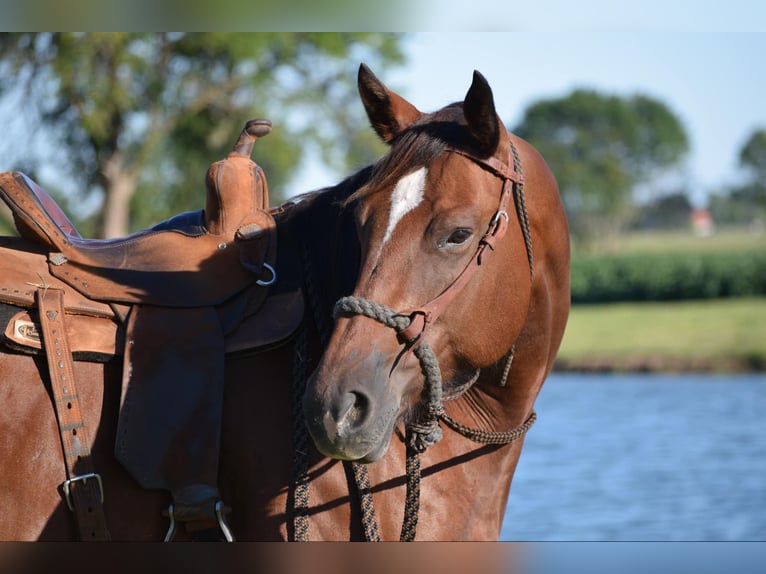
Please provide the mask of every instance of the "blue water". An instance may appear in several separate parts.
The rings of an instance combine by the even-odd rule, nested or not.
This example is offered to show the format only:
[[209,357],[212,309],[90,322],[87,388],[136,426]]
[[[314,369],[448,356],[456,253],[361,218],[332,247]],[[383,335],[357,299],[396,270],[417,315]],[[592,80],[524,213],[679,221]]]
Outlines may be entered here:
[[543,541],[735,541],[766,540],[766,375],[738,376],[679,375],[555,375],[547,380],[535,406],[540,418],[527,436],[511,491],[500,540]]

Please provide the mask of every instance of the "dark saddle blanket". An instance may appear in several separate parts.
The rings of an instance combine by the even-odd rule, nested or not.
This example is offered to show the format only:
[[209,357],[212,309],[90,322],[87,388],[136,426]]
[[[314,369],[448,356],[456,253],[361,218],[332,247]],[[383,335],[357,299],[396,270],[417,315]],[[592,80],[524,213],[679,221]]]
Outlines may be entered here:
[[[256,138],[269,132],[271,124],[258,119],[248,123],[228,157],[210,166],[206,180],[207,196],[204,210],[178,216],[151,228],[117,240],[85,240],[50,196],[25,175],[17,172],[0,173],[0,195],[11,209],[21,238],[0,238],[0,301],[17,309],[4,327],[4,343],[31,354],[41,351],[40,325],[35,306],[35,291],[52,288],[63,290],[67,336],[74,359],[91,360],[122,355],[124,367],[122,401],[115,454],[143,487],[169,489],[177,499],[216,491],[225,359],[226,353],[286,341],[304,317],[302,292],[278,286],[276,226],[268,205],[268,190],[263,170],[248,158]],[[179,500],[192,505],[194,500]]]

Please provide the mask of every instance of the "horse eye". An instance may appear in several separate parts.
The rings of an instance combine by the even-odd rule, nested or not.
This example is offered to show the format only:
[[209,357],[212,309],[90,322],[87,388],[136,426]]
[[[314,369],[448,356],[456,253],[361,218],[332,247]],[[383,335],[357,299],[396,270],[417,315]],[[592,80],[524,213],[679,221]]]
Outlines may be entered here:
[[461,245],[465,243],[470,238],[472,234],[471,230],[463,228],[461,228],[453,231],[447,239],[445,243],[447,245]]

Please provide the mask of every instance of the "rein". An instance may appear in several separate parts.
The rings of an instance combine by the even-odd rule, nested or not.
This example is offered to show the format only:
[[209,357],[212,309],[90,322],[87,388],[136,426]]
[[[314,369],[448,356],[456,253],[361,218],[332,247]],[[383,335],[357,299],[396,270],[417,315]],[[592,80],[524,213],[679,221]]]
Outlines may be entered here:
[[[419,421],[408,424],[406,431],[406,468],[407,480],[404,518],[400,541],[411,541],[415,539],[419,508],[420,486],[420,464],[419,455],[442,438],[441,421],[456,432],[475,442],[498,445],[510,443],[522,437],[536,421],[536,414],[533,410],[523,424],[509,431],[485,431],[465,426],[446,415],[443,405],[443,385],[437,358],[424,337],[427,330],[436,320],[469,282],[489,254],[494,251],[496,243],[505,236],[509,222],[508,203],[513,196],[527,252],[531,279],[534,275],[531,236],[523,189],[524,180],[517,151],[510,141],[510,161],[507,165],[495,158],[480,158],[463,151],[448,147],[447,151],[463,155],[503,180],[498,208],[478,246],[475,254],[457,278],[439,295],[421,307],[406,313],[400,313],[380,303],[352,296],[342,298],[335,304],[334,317],[362,315],[375,320],[395,330],[399,341],[407,351],[411,350],[418,359],[425,378],[425,406]],[[478,378],[478,370],[473,379],[449,399],[456,398],[466,391]],[[377,534],[377,525],[364,524],[365,532],[372,530]],[[513,357],[513,348],[508,356]],[[364,489],[360,483],[360,492]]]

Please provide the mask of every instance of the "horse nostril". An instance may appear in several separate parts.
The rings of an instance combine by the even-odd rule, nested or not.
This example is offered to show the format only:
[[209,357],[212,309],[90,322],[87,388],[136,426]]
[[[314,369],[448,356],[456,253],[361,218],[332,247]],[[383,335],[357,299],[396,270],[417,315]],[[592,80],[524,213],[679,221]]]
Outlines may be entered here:
[[348,431],[357,428],[363,424],[369,411],[370,402],[367,396],[359,392],[353,391],[348,393],[344,398],[344,409],[338,419],[338,430],[339,434],[344,434],[344,431]]

